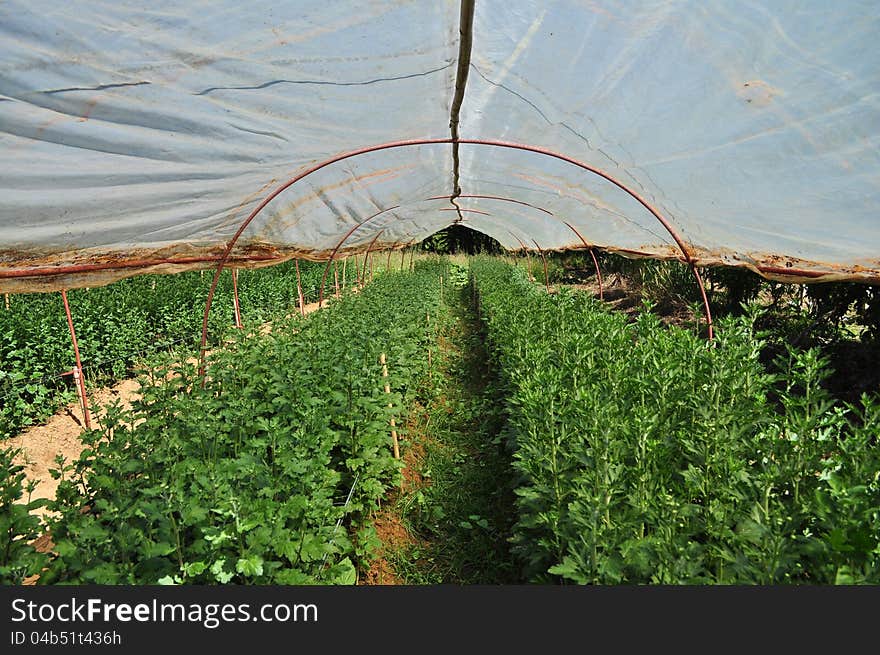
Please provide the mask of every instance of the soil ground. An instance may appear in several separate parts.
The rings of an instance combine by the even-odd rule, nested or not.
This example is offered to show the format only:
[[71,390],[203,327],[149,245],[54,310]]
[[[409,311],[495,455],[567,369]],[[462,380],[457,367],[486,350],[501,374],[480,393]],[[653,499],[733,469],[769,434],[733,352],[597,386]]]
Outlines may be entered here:
[[402,453],[405,465],[403,486],[388,497],[382,510],[376,517],[376,533],[382,545],[360,584],[500,584],[517,582],[517,570],[508,548],[514,500],[511,464],[500,431],[503,424],[497,381],[491,368],[480,321],[471,303],[469,288],[447,290],[449,316],[434,347],[434,366],[424,404],[415,408],[407,422]]

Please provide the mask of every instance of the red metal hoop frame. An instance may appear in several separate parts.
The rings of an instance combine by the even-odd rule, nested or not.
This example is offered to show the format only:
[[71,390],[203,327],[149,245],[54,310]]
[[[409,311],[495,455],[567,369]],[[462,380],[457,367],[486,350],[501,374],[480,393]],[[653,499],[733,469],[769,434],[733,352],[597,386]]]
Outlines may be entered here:
[[438,138],[395,141],[366,147],[342,153],[318,163],[302,171],[270,193],[249,215],[242,223],[232,237],[218,263],[207,298],[204,312],[200,347],[199,374],[204,376],[209,312],[221,273],[234,247],[244,231],[262,210],[281,193],[302,179],[332,164],[354,157],[383,150],[426,145],[462,144],[503,148],[531,152],[563,161],[603,178],[629,195],[646,209],[668,232],[682,252],[684,260],[690,267],[700,289],[706,316],[709,340],[713,338],[712,318],[702,278],[696,268],[695,261],[684,240],[669,221],[652,205],[634,190],[605,171],[576,159],[548,149],[521,143],[480,139]]

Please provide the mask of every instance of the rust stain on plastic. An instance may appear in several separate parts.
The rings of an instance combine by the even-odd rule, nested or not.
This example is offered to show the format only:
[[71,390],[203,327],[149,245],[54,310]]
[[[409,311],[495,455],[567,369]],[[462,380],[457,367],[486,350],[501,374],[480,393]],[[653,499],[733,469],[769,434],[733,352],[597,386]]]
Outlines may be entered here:
[[756,107],[765,107],[770,105],[776,96],[782,95],[781,91],[775,88],[763,80],[750,80],[745,82],[737,90],[737,96],[746,103]]

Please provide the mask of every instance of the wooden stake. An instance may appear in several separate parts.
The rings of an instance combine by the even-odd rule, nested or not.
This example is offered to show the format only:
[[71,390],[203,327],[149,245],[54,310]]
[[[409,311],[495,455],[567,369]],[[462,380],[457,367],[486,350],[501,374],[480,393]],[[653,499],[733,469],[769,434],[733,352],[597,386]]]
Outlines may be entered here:
[[374,257],[372,253],[370,253],[369,258],[370,280],[370,282],[372,282],[374,278]]
[[415,250],[413,247],[410,251],[410,271],[412,272],[414,269],[413,259]]
[[299,307],[301,314],[301,316],[305,317],[304,302],[304,298],[301,280],[300,270],[298,262],[298,259],[295,259],[295,265],[297,280],[297,288]]
[[237,287],[237,269],[233,268],[232,267],[231,272],[233,287],[233,296],[234,314],[235,326],[238,330],[243,328],[241,321],[240,306]]
[[[433,380],[432,371],[432,352],[430,344],[428,346],[427,352],[429,371],[429,380]],[[430,329],[430,314],[429,310],[426,314],[426,323],[428,328]]]
[[[393,440],[393,454],[395,459],[400,459],[398,438],[397,435],[395,419],[393,417],[390,419],[392,442]],[[382,375],[385,380],[384,386],[384,390],[386,394],[390,395],[390,386],[388,380],[388,372],[385,353],[380,353],[380,363],[382,367]],[[392,407],[392,405],[389,401],[388,407]]]
[[361,284],[360,271],[358,257],[355,253],[354,258],[354,265],[356,277],[356,287],[361,288]]
[[334,274],[335,294],[335,298],[339,298],[340,294],[339,275],[338,266],[338,262],[334,260]]
[[386,272],[391,270],[391,259],[392,251],[390,248],[388,251],[386,265]]
[[346,286],[347,277],[346,270],[347,257],[343,259],[343,278],[342,289],[344,290]]
[[405,248],[401,250],[401,264],[400,268],[401,272],[404,268],[405,262],[405,256],[406,252]]
[[5,303],[5,307],[7,311],[10,309],[10,297],[8,293],[4,293]]
[[549,278],[548,269],[548,265],[546,257],[543,250],[538,249],[541,256],[543,264],[543,268],[545,283],[546,290],[549,295],[550,292]]

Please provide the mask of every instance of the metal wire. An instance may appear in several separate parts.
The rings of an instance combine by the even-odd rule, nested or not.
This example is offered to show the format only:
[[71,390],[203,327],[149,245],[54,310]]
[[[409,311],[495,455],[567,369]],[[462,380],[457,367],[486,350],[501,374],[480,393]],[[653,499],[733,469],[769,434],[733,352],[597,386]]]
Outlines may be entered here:
[[[343,511],[336,523],[330,541],[328,542],[328,546],[332,546],[339,528],[345,515],[345,511],[350,503],[353,493],[359,479],[359,471],[356,475],[347,497],[346,501],[343,507]],[[318,577],[320,578],[323,573],[329,553],[330,552],[326,552],[322,561],[322,566]]]

